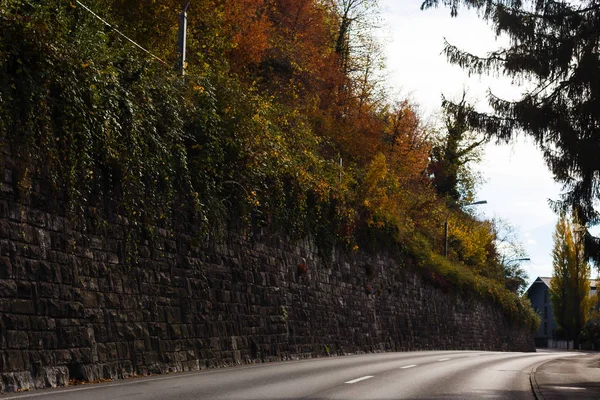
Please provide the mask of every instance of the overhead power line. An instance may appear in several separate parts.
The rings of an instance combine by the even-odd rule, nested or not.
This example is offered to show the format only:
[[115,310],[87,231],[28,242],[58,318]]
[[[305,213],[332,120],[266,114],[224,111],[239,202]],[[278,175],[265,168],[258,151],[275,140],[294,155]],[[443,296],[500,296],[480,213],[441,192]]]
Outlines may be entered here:
[[116,28],[109,23],[94,12],[88,7],[79,0],[74,1],[112,30],[140,49],[154,58],[163,64],[167,66],[169,65],[160,58],[149,51],[121,32]]

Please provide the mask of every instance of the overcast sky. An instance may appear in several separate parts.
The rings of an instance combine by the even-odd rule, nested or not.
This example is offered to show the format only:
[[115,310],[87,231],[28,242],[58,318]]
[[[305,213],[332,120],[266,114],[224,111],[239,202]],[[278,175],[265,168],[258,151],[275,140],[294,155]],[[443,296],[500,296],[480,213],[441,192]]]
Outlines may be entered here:
[[[416,102],[425,118],[434,118],[440,109],[442,94],[448,98],[460,98],[464,87],[468,90],[469,99],[481,110],[489,110],[485,96],[489,89],[498,96],[508,99],[516,98],[523,90],[506,79],[483,77],[470,77],[458,67],[450,65],[441,53],[445,37],[452,44],[470,52],[483,55],[501,45],[503,40],[497,41],[493,32],[474,12],[466,10],[459,11],[459,18],[450,18],[450,11],[444,8],[420,11],[421,0],[381,0],[384,18],[382,35],[387,57],[388,86]],[[523,263],[531,282],[538,276],[552,276],[552,236],[557,218],[548,205],[548,199],[558,199],[561,187],[554,182],[542,159],[541,154],[530,141],[522,137],[512,144],[499,146],[492,143],[486,147],[483,162],[478,166],[487,180],[478,190],[478,200],[487,200],[489,204],[476,206],[487,218],[499,217],[508,221],[517,231],[531,261]]]

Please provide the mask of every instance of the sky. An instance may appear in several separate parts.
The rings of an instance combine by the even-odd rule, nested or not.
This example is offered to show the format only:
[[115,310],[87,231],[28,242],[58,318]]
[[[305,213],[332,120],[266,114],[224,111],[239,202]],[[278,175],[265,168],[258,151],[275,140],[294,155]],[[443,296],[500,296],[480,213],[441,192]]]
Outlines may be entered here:
[[[383,20],[379,33],[387,58],[386,80],[388,89],[403,98],[407,97],[418,105],[421,114],[427,121],[434,121],[440,110],[442,93],[448,99],[458,99],[466,88],[469,100],[481,111],[490,111],[485,97],[489,89],[497,96],[510,100],[516,98],[525,90],[503,77],[469,76],[460,67],[449,64],[442,52],[445,38],[448,42],[474,54],[484,55],[507,42],[501,39],[497,40],[492,29],[471,10],[460,10],[458,18],[451,18],[449,9],[443,8],[420,11],[421,0],[380,0]],[[528,273],[530,283],[539,276],[552,276],[552,237],[557,218],[548,205],[548,199],[558,200],[562,187],[554,182],[551,174],[545,165],[540,151],[522,134],[515,142],[508,145],[497,145],[493,143],[486,145],[482,162],[477,166],[486,180],[478,190],[477,200],[487,200],[488,204],[475,206],[484,218],[500,217],[514,227],[531,261],[526,261],[521,264]]]

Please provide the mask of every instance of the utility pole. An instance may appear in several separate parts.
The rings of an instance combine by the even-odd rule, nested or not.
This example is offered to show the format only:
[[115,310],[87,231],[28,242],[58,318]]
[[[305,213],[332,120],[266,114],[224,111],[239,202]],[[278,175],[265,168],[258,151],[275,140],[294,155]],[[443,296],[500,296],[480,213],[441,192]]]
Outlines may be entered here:
[[180,61],[181,75],[185,77],[186,55],[186,50],[187,28],[187,11],[189,7],[191,0],[189,0],[184,6],[182,11],[179,15],[179,24],[178,41],[178,45],[180,57]]

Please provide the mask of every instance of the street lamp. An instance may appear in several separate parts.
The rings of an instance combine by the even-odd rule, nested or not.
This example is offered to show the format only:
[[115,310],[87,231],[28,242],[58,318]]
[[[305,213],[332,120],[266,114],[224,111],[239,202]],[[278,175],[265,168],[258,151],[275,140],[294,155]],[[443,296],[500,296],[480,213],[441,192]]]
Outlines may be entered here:
[[[450,211],[448,211],[445,221],[445,225],[444,226],[445,230],[444,249],[444,255],[447,259],[448,255],[448,220],[450,213]],[[478,201],[466,204],[460,207],[472,206],[470,205],[476,205],[487,204],[487,200],[480,200],[482,201]]]
[[463,207],[468,206],[474,205],[487,204],[487,201],[485,200],[481,200],[483,201],[478,201],[470,203],[464,205]]
[[528,257],[523,258],[511,259],[504,262],[506,264],[510,263],[511,262],[526,261],[530,261],[532,260]]
[[521,257],[523,258],[518,258],[506,260],[502,259],[503,274],[505,279],[505,287],[514,293],[518,293],[520,288],[521,292],[522,291],[526,282],[523,276],[524,271],[520,267],[519,262],[524,261],[531,261],[530,257]]

